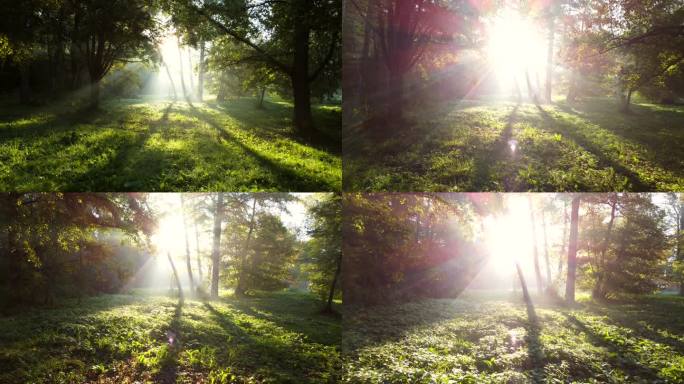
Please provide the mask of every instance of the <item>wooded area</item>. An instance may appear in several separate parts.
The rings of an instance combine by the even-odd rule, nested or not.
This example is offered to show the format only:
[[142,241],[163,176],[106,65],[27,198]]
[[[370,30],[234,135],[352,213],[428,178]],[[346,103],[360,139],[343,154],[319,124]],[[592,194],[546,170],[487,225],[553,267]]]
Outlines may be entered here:
[[681,341],[682,325],[675,321],[684,309],[684,269],[682,218],[684,199],[681,194],[606,193],[602,194],[508,194],[462,193],[365,194],[357,193],[344,195],[344,285],[346,314],[344,347],[347,354],[345,376],[349,382],[383,382],[510,381],[517,382],[580,381],[683,382],[684,352]]
[[656,1],[555,1],[507,3],[482,1],[420,0],[403,1],[393,0],[374,1],[352,0],[346,3],[344,47],[344,106],[345,190],[406,191],[679,191],[683,184],[681,152],[684,137],[676,127],[683,125],[684,81],[684,3],[680,0]]
[[340,197],[332,194],[239,193],[152,194],[30,193],[26,194],[2,194],[0,230],[0,292],[3,332],[0,338],[0,356],[4,364],[0,374],[1,382],[117,382],[138,380],[160,382],[227,382],[270,381],[327,382],[338,376],[340,333],[341,210]]
[[[130,0],[48,1],[0,1],[0,155],[3,159],[0,180],[4,190],[106,191],[117,190],[197,190],[220,186],[220,190],[335,190],[341,184],[340,155],[340,44],[341,6],[339,0],[312,2],[300,0],[252,3],[247,1],[230,2],[169,0]],[[71,164],[69,172],[45,164],[44,152]],[[152,176],[137,171],[140,163],[151,159],[160,166]],[[217,163],[236,174],[231,179],[215,168]],[[208,149],[210,156],[192,158]],[[247,171],[258,167],[260,176]]]

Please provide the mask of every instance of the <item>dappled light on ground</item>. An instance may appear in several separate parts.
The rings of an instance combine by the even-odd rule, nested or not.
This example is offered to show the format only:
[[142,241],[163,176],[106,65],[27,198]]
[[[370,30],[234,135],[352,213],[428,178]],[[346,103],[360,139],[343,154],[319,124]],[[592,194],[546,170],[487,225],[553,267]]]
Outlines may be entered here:
[[[245,98],[220,104],[191,103],[166,101],[146,102],[139,100],[124,100],[105,103],[99,112],[84,112],[64,106],[33,112],[29,109],[5,107],[0,114],[0,185],[5,190],[111,191],[230,190],[336,190],[341,186],[341,159],[333,138],[328,144],[313,145],[302,142],[291,130],[292,105],[284,102],[266,102],[266,109],[256,109],[254,98]],[[314,116],[324,132],[337,132],[340,122],[340,108],[322,107],[314,110]]]
[[675,321],[684,311],[684,301],[680,297],[654,296],[621,302],[599,304],[586,301],[571,309],[546,298],[532,296],[532,305],[526,305],[520,293],[470,291],[458,299],[424,300],[412,303],[366,309],[356,308],[345,318],[345,336],[343,347],[348,356],[344,376],[353,383],[377,383],[492,382],[680,382],[684,379],[684,346],[681,342],[682,325]]
[[4,331],[0,337],[0,360],[4,367],[0,382],[117,382],[150,381],[169,383],[224,382],[289,382],[308,383],[329,382],[337,375],[341,326],[339,319],[319,314],[320,302],[308,295],[293,293],[277,293],[242,299],[227,297],[214,301],[186,300],[181,304],[174,298],[144,294],[103,296],[87,299],[79,306],[76,302],[61,309],[42,309],[0,319],[0,325]]
[[684,146],[684,132],[678,128],[684,125],[684,108],[675,106],[635,105],[631,114],[619,113],[612,99],[587,99],[575,104],[560,103],[537,105],[531,103],[462,101],[449,104],[438,111],[430,111],[411,117],[417,122],[413,132],[367,148],[359,147],[358,152],[345,161],[345,182],[348,188],[369,190],[502,191],[612,191],[616,190],[657,191],[679,190],[684,186],[684,164],[680,155]]

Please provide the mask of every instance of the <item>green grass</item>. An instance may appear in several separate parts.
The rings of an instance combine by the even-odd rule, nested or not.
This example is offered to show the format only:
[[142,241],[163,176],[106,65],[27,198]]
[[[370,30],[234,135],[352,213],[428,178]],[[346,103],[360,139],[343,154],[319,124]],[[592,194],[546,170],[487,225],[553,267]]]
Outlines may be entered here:
[[67,104],[31,108],[9,105],[0,108],[0,190],[10,191],[201,191],[210,190],[239,191],[332,191],[341,189],[341,160],[339,146],[340,106],[314,106],[314,118],[321,131],[327,133],[327,141],[315,146],[298,139],[291,128],[292,105],[282,101],[268,101],[264,110],[256,109],[254,99],[244,98],[219,104],[132,100],[106,101],[98,111],[85,112]]
[[[339,353],[341,320],[319,314],[321,303],[309,295],[285,292],[242,299],[225,297],[218,301],[187,300],[180,308],[176,299],[146,294],[130,295],[106,295],[84,300],[80,305],[75,302],[59,309],[41,309],[0,319],[0,383],[40,382],[69,383],[96,382],[119,383],[123,382],[234,383],[331,383],[339,373],[340,361]],[[169,344],[168,335],[175,335],[176,340]]]
[[520,297],[502,292],[495,294],[470,293],[454,300],[426,300],[409,304],[363,309],[346,308],[343,342],[345,357],[344,382],[367,383],[684,383],[684,302],[684,297],[652,296],[604,304],[585,301],[573,308],[533,299],[535,309],[528,309]]
[[[450,191],[605,191],[623,190],[640,191],[670,191],[684,189],[684,106],[633,105],[631,115],[619,112],[614,100],[595,98],[569,105],[563,102],[538,106],[528,103],[465,101],[452,103],[445,107],[407,116],[408,121],[418,122],[401,137],[396,131],[391,138],[380,145],[365,146],[345,137],[350,143],[346,148],[358,149],[355,153],[345,152],[345,190]],[[516,152],[511,151],[509,140],[517,141]]]

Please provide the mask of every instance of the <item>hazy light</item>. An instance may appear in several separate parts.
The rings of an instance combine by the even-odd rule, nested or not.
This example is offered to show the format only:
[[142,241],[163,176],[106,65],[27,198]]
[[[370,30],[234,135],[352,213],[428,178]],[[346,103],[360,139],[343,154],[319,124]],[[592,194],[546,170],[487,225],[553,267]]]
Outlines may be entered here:
[[508,210],[502,215],[493,215],[486,218],[484,223],[485,239],[490,256],[489,266],[501,275],[512,274],[515,269],[515,263],[518,262],[526,273],[532,269],[531,258],[532,236],[529,210],[526,196],[515,194],[507,197],[506,205]]
[[536,83],[537,77],[544,74],[546,63],[547,44],[543,37],[545,33],[530,20],[514,10],[506,10],[490,21],[488,29],[488,43],[486,47],[487,56],[499,81],[503,88],[509,88],[516,83],[524,89],[527,75],[532,83]]

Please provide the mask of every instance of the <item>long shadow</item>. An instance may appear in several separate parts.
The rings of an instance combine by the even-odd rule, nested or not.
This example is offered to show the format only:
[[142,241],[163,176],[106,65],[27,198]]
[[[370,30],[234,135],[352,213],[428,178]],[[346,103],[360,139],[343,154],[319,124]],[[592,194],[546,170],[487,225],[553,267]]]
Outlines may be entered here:
[[167,384],[171,384],[175,383],[178,376],[178,370],[179,354],[182,349],[183,337],[181,334],[181,322],[183,301],[181,298],[177,303],[175,309],[174,314],[166,332],[166,341],[168,345],[168,355],[166,355],[161,363],[160,369],[155,380],[157,382]]
[[[315,332],[312,328],[312,324],[319,324],[329,328],[341,329],[341,321],[331,317],[320,314],[320,306],[318,302],[306,307],[306,312],[302,307],[301,299],[291,299],[283,295],[276,298],[251,297],[231,300],[230,305],[237,310],[250,316],[269,321],[286,330],[296,333],[305,335],[307,339],[319,344],[331,345],[331,342],[329,332]],[[274,299],[280,303],[273,303]],[[306,315],[306,319],[301,317]]]
[[[51,116],[46,118],[41,122],[27,125],[28,126],[15,126],[11,124],[7,127],[0,129],[0,139],[25,138],[35,136],[41,136],[49,133],[68,132],[74,129],[74,125],[94,122],[97,118],[101,116],[101,111],[88,108],[80,108],[78,109],[72,109],[65,112],[52,112],[44,111]],[[19,119],[40,116],[29,112],[24,115],[13,116],[12,120],[1,122],[6,124]]]
[[[636,335],[649,340],[667,345],[680,352],[684,352],[684,341],[679,338],[660,333],[657,331],[666,331],[672,335],[680,335],[684,334],[684,326],[671,322],[671,314],[681,312],[682,310],[682,305],[670,304],[654,303],[641,300],[639,301],[625,303],[615,302],[608,302],[603,306],[593,303],[586,306],[587,311],[602,316],[607,316],[611,322],[621,327],[628,328]],[[652,329],[646,327],[641,323],[647,323]]]
[[[676,135],[678,123],[684,124],[684,107],[681,112],[668,110],[654,110],[646,106],[634,105],[632,114],[619,116],[629,117],[629,122],[620,123],[620,119],[616,120],[604,111],[614,111],[617,107],[613,104],[607,103],[603,100],[592,100],[592,103],[580,103],[576,105],[577,110],[564,102],[553,103],[562,111],[574,115],[598,126],[627,141],[640,146],[649,154],[649,158],[660,166],[671,171],[676,171],[681,168],[681,159],[674,154],[684,146],[684,136]],[[660,130],[656,132],[642,128],[641,121],[649,123],[656,121],[663,122],[658,126]]]
[[545,379],[545,361],[540,338],[541,328],[533,303],[526,284],[522,269],[518,263],[516,263],[516,268],[522,289],[523,293],[523,297],[526,307],[528,321],[526,325],[526,334],[525,339],[527,346],[527,352],[532,370],[532,383],[543,383]]
[[269,378],[277,380],[284,377],[288,377],[295,366],[302,377],[314,377],[321,363],[314,354],[304,354],[293,349],[291,345],[285,343],[278,337],[264,333],[261,340],[250,334],[238,325],[232,314],[219,311],[207,301],[203,305],[215,322],[231,336],[229,345],[222,345],[222,348],[235,348],[239,350],[246,350],[254,360],[250,360],[248,364],[241,364],[235,367],[251,376],[261,369],[268,369]]
[[[651,191],[656,188],[651,184],[646,184],[635,172],[612,159],[607,156],[602,149],[577,133],[574,128],[568,126],[568,124],[553,117],[540,105],[536,105],[544,121],[547,123],[545,129],[549,131],[563,135],[568,137],[583,148],[594,155],[597,159],[600,166],[606,166],[612,168],[619,174],[627,177],[632,186],[629,190],[638,191]],[[553,128],[560,125],[567,129]]]
[[658,371],[652,368],[645,366],[631,358],[629,354],[622,350],[620,346],[606,339],[588,327],[573,315],[565,312],[563,314],[570,324],[580,331],[586,334],[593,344],[601,346],[616,354],[613,356],[608,357],[612,365],[641,373],[648,376],[651,380],[658,381]]
[[[319,129],[311,140],[307,140],[293,133],[293,125],[292,116],[294,108],[265,100],[263,110],[259,110],[253,102],[247,103],[241,100],[221,103],[206,103],[209,107],[229,115],[240,123],[246,130],[250,130],[259,137],[267,139],[275,135],[287,137],[300,144],[335,154],[341,154],[341,139],[332,136],[326,132]],[[312,105],[312,113],[315,124],[319,127],[325,120],[339,120],[337,119],[329,119],[328,116],[323,116],[324,112],[318,110]]]
[[288,167],[282,165],[259,153],[244,143],[237,137],[223,128],[209,113],[203,112],[190,104],[190,115],[198,119],[203,121],[214,129],[223,141],[234,143],[246,154],[254,158],[262,166],[275,174],[279,185],[288,186],[290,190],[314,190],[317,188],[332,189],[333,185],[321,185],[321,181],[313,181],[295,172]]
[[[77,190],[82,190],[84,184],[89,185],[97,185],[97,190],[140,190],[143,185],[140,185],[141,180],[133,180],[130,185],[108,185],[102,182],[107,179],[107,173],[120,172],[133,154],[142,151],[145,144],[150,137],[168,125],[168,121],[169,115],[176,101],[172,101],[166,107],[160,119],[151,124],[149,128],[138,134],[134,141],[128,142],[105,164],[101,166],[89,169],[86,173],[71,181],[69,185],[64,188],[66,191]],[[149,169],[151,167],[159,171],[163,165],[162,159],[156,159],[159,160],[145,165]]]

